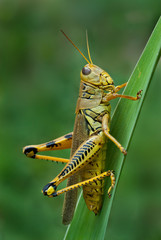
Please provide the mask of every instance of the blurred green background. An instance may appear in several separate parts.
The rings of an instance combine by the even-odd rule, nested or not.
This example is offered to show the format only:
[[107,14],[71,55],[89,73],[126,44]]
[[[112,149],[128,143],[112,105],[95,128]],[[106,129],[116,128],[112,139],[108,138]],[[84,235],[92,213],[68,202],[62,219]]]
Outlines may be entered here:
[[[95,1],[75,1],[41,0],[37,1],[0,0],[0,115],[0,173],[0,239],[10,240],[62,239],[67,228],[61,224],[61,214],[63,202],[63,196],[53,199],[46,198],[41,193],[42,187],[55,177],[64,165],[39,160],[27,159],[22,153],[22,149],[25,145],[42,143],[53,139],[72,131],[75,117],[74,113],[79,89],[80,71],[86,63],[81,56],[66,40],[59,30],[63,29],[87,56],[85,34],[86,28],[88,31],[90,48],[93,62],[109,72],[117,85],[127,81],[154,27],[159,17],[161,6],[160,0],[126,1]],[[144,103],[134,135],[130,145],[115,198],[105,239],[120,240],[161,239],[161,99],[160,95],[161,83],[161,61],[157,68]],[[69,150],[51,153],[55,156],[69,157]],[[114,100],[113,107],[116,103]]]

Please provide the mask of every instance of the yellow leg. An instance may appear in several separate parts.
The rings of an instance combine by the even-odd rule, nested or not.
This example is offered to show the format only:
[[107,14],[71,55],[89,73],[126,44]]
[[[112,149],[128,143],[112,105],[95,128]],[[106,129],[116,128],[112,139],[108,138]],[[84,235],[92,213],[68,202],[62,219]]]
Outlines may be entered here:
[[[123,98],[135,101],[141,98],[140,93],[141,95],[142,90],[140,90],[137,94],[137,96],[136,97],[124,95],[115,93],[109,93],[105,96],[104,96],[102,101],[105,102],[111,101],[112,99],[119,98]],[[119,88],[118,92],[120,90]]]
[[105,135],[114,143],[115,143],[115,144],[125,156],[127,153],[126,151],[122,146],[109,132],[109,116],[110,115],[106,114],[103,116],[102,123],[102,128]]
[[[80,187],[83,186],[89,185],[98,180],[101,180],[106,177],[110,176],[111,180],[111,185],[108,190],[108,194],[110,198],[111,194],[111,191],[113,187],[114,189],[115,181],[115,177],[114,172],[109,170],[110,171],[107,171],[95,177],[89,179],[85,181],[80,182],[76,184],[70,186],[60,190],[59,191],[55,191],[50,194],[49,197],[55,197],[59,195],[72,190]],[[53,187],[53,182],[52,182],[48,184],[48,189]],[[54,189],[56,190],[56,188]]]
[[67,178],[74,174],[74,173],[78,171],[86,165],[91,161],[92,161],[95,156],[101,149],[104,142],[101,135],[97,134],[99,135],[94,135],[80,145],[80,146],[76,151],[70,160],[63,169],[57,177],[56,177],[49,183],[43,188],[43,191],[44,195],[48,195],[49,196],[53,194],[55,192],[58,185]]
[[49,156],[37,155],[38,152],[54,150],[59,150],[64,149],[71,148],[72,140],[72,132],[61,137],[46,143],[41,144],[37,145],[33,145],[27,146],[23,148],[23,152],[26,156],[31,158],[47,160],[61,162],[68,163],[69,161],[68,159],[53,157]]
[[127,85],[127,82],[123,84],[115,87],[115,92],[116,94],[119,90],[120,92],[120,88],[121,89]]

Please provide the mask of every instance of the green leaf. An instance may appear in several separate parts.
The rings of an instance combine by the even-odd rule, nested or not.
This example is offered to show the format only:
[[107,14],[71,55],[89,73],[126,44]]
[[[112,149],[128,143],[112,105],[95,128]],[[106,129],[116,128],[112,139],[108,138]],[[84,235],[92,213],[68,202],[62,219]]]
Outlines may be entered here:
[[[161,46],[161,18],[160,18],[139,60],[128,82],[128,84],[123,94],[132,96],[136,96],[136,94],[139,90],[143,90],[141,99],[137,101],[132,101],[125,99],[120,99],[115,109],[114,113],[112,117],[110,133],[120,142],[125,149],[128,149],[129,144],[140,112],[146,93],[156,66],[160,56]],[[111,141],[108,141],[107,162],[107,169],[111,169],[115,170],[116,178],[116,183],[115,187],[112,192],[112,197],[109,199],[106,193],[108,188],[110,185],[110,180],[106,178],[106,187],[104,196],[104,200],[102,209],[99,215],[95,217],[94,213],[89,211],[86,206],[83,198],[81,193],[76,209],[74,218],[71,224],[68,228],[64,239],[69,240],[75,239],[79,240],[86,239],[84,240],[104,239],[111,208],[114,196],[121,171],[125,157],[124,156]]]

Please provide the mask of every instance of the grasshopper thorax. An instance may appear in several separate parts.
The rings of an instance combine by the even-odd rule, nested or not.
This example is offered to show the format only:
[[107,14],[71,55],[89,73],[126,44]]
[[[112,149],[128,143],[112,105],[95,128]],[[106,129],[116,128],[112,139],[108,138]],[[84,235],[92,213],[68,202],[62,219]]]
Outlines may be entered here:
[[114,83],[112,79],[109,74],[99,67],[93,64],[86,64],[83,68],[80,74],[81,80],[87,83],[92,84],[92,85],[101,89],[103,89],[107,91],[114,91],[115,87],[114,88]]

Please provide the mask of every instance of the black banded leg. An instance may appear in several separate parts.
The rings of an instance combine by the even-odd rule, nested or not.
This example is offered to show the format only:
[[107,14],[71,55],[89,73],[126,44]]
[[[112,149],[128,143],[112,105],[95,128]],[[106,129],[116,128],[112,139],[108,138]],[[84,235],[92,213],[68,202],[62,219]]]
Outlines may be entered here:
[[63,169],[57,177],[53,179],[50,183],[45,186],[43,190],[44,195],[48,195],[49,196],[53,194],[56,190],[56,187],[63,181],[67,178],[72,175],[79,170],[89,163],[89,162],[93,160],[93,159],[98,153],[101,149],[102,148],[102,144],[104,144],[104,141],[101,135],[92,135],[87,141],[83,142],[80,146],[76,151],[70,160]]
[[[84,181],[78,183],[65,188],[58,191],[56,191],[56,187],[54,186],[52,182],[47,185],[46,186],[46,190],[48,187],[48,193],[50,193],[49,196],[45,191],[44,195],[47,195],[50,197],[55,197],[59,195],[72,190],[80,187],[89,185],[96,181],[101,180],[104,178],[109,176],[111,179],[111,185],[108,190],[108,194],[110,198],[111,194],[111,191],[113,187],[114,189],[115,181],[115,176],[113,171],[109,170],[110,171],[107,171],[99,175]],[[53,191],[53,186],[55,191],[54,193]]]
[[49,156],[37,155],[38,152],[40,152],[54,150],[59,150],[64,149],[71,148],[72,141],[72,137],[73,133],[72,132],[70,133],[65,135],[61,137],[46,143],[41,144],[37,145],[33,145],[27,146],[23,148],[23,153],[28,157],[38,159],[48,160],[52,161],[63,162],[68,163],[69,161],[68,159],[53,157]]

